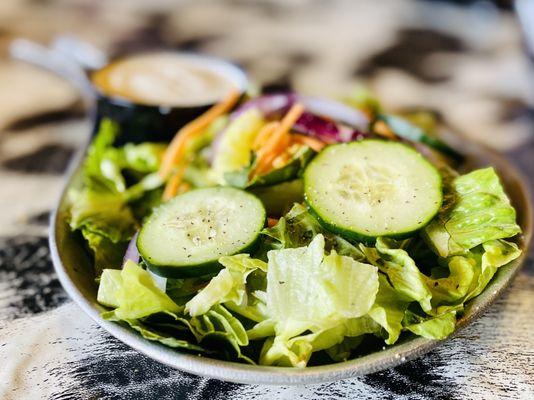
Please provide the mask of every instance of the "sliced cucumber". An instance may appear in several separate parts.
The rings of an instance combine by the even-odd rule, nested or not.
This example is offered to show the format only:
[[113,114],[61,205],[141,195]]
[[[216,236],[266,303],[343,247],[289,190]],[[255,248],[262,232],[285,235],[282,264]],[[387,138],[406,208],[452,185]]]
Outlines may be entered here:
[[307,167],[304,174],[304,184],[305,198],[310,209],[325,227],[341,234],[348,238],[372,242],[378,236],[405,237],[425,226],[439,210],[442,200],[441,177],[436,168],[412,148],[400,143],[377,140],[363,140],[363,141],[330,146],[323,150]]
[[161,276],[177,278],[199,276],[215,272],[219,269],[218,259],[222,256],[245,252],[254,244],[264,226],[266,217],[265,209],[260,200],[253,195],[238,189],[226,187],[196,189],[176,197],[167,203],[157,208],[141,229],[137,241],[137,246],[143,260],[152,271]]

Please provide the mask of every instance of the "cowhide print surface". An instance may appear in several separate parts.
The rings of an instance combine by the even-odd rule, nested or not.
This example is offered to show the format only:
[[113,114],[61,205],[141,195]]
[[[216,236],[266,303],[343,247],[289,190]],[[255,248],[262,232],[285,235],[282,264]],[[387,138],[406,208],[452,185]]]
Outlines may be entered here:
[[162,47],[204,52],[236,61],[266,92],[293,88],[305,93],[340,97],[362,84],[374,91],[391,110],[424,106],[435,110],[456,133],[503,151],[534,181],[534,67],[523,51],[519,28],[511,11],[499,11],[486,1],[471,2],[468,8],[441,2],[386,0],[380,2],[340,0],[258,1],[179,1],[3,0],[0,5],[0,100],[0,399],[246,399],[534,399],[534,260],[532,254],[509,291],[479,320],[426,356],[393,369],[342,382],[300,387],[274,387],[237,385],[189,375],[154,362],[109,336],[80,311],[67,297],[53,272],[46,237],[49,212],[57,199],[69,161],[85,144],[91,127],[73,87],[51,74],[6,58],[9,40],[21,36],[47,44],[57,34],[68,33],[98,46],[110,56],[128,51]]

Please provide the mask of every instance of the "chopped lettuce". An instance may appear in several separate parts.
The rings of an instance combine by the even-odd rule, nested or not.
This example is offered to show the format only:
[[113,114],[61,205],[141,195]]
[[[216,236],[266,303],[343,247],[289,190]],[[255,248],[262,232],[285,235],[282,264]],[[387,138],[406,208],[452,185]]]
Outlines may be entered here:
[[[142,221],[161,200],[162,181],[157,172],[165,146],[149,143],[112,147],[118,132],[116,124],[105,120],[89,151],[83,167],[83,188],[71,191],[70,227],[82,234],[95,257],[95,267],[99,278],[98,302],[111,310],[102,313],[105,319],[126,324],[146,338],[164,345],[228,360],[299,368],[324,361],[326,355],[334,361],[347,360],[362,352],[359,347],[370,334],[382,339],[388,345],[394,345],[403,334],[412,334],[435,340],[442,340],[453,332],[467,302],[479,295],[502,266],[519,257],[521,252],[516,244],[506,240],[520,232],[515,213],[493,168],[480,169],[459,177],[451,168],[442,168],[444,199],[440,212],[422,231],[402,241],[379,237],[373,246],[348,240],[325,229],[303,204],[296,203],[287,211],[288,184],[301,196],[303,188],[299,180],[275,186],[250,189],[255,194],[267,192],[277,202],[280,219],[276,225],[263,230],[257,248],[250,254],[239,254],[221,257],[218,261],[223,268],[215,275],[183,279],[167,279],[165,286],[157,285],[157,277],[130,260],[120,268],[126,245]],[[229,183],[248,188],[250,166],[254,164],[251,144],[266,120],[252,107],[229,122],[227,117],[220,118],[187,146],[185,158],[188,165],[183,179],[195,187]],[[222,130],[216,145],[208,146]],[[378,111],[369,103],[369,112]]]
[[184,307],[177,304],[163,291],[156,285],[152,277],[148,272],[132,261],[127,261],[122,270],[105,269],[101,277],[97,299],[101,304],[114,309],[103,313],[105,319],[118,322],[123,321],[136,330],[146,339],[160,342],[168,346],[181,348],[193,351],[206,351],[215,356],[219,355],[226,358],[241,359],[252,364],[254,362],[242,353],[240,347],[248,345],[248,338],[245,330],[240,321],[236,318],[221,305],[214,305],[206,313],[194,318],[190,318],[182,314]]
[[340,236],[325,230],[303,205],[299,204],[294,204],[291,210],[283,217],[278,222],[274,227],[264,229],[262,233],[272,239],[270,243],[273,249],[292,248],[306,246],[311,242],[313,238],[319,234],[323,235],[325,242],[325,247],[327,251],[335,250],[340,255],[349,256],[357,260],[363,260],[364,256],[361,250]]
[[231,302],[236,306],[246,306],[247,300],[246,284],[248,276],[258,269],[261,271],[266,271],[266,264],[260,260],[252,259],[246,254],[238,254],[238,255],[222,257],[218,261],[225,267],[208,283],[209,284],[187,303],[185,307],[186,311],[192,316],[197,316],[205,313],[216,304]]
[[136,227],[136,222],[131,211],[126,205],[121,197],[111,192],[100,192],[85,188],[80,191],[70,191],[72,205],[70,212],[70,225],[72,230],[82,229],[86,231],[101,235],[114,243],[129,240],[134,234]]
[[516,244],[502,240],[492,240],[481,245],[470,251],[464,256],[454,256],[448,259],[448,276],[437,278],[427,278],[427,283],[432,292],[432,302],[435,309],[442,310],[462,306],[465,302],[479,295],[488,284],[499,268],[505,265],[520,256],[521,252]]
[[157,171],[166,148],[166,145],[162,143],[152,143],[148,142],[146,143],[137,144],[127,143],[121,150],[123,157],[123,161],[121,167],[125,169],[130,169],[137,172],[145,174],[149,174]]
[[404,322],[405,328],[415,334],[426,338],[439,340],[444,339],[454,332],[456,323],[456,310],[450,310],[446,312],[432,317],[421,317],[414,313],[407,311]]
[[169,298],[167,294],[157,287],[151,275],[145,270],[132,261],[127,261],[120,272],[120,279],[115,270],[104,269],[101,279],[105,285],[100,284],[97,299],[103,300],[106,305],[116,306],[112,312],[115,318],[122,320],[127,320],[138,319],[161,312],[176,313],[182,309]]
[[[320,234],[313,239],[308,247],[273,250],[268,253],[267,286],[267,315],[274,323],[275,338],[268,340],[264,346],[260,360],[262,364],[290,365],[300,367],[305,366],[312,352],[329,348],[341,342],[346,331],[345,322],[365,315],[373,305],[378,288],[378,276],[376,267],[356,261],[350,257],[339,255],[334,251],[325,256],[325,238]],[[313,333],[300,336],[308,330]]]
[[520,233],[520,229],[516,222],[516,214],[502,187],[498,177],[493,168],[486,168],[477,170],[458,177],[452,181],[452,186],[450,190],[455,198],[450,205],[441,212],[424,230],[424,236],[427,241],[441,257],[448,257],[454,255],[464,254],[469,250],[483,243],[491,240],[508,238]]
[[368,314],[371,319],[385,330],[387,334],[385,340],[386,344],[394,344],[398,339],[403,329],[402,321],[403,321],[405,312],[409,304],[402,294],[401,294],[393,288],[384,274],[379,274],[379,289],[377,293],[375,302]]
[[367,259],[374,265],[378,267],[381,272],[387,275],[389,281],[403,300],[408,302],[415,301],[419,302],[423,310],[428,311],[432,308],[430,300],[432,296],[430,291],[425,282],[424,276],[416,266],[414,261],[406,251],[397,247],[398,243],[390,239],[378,237],[375,248],[366,248],[362,246],[366,254]]
[[95,272],[98,277],[103,269],[120,267],[125,248],[141,221],[160,200],[162,181],[156,172],[159,166],[165,146],[158,143],[128,144],[120,148],[112,146],[119,132],[117,124],[104,118],[90,147],[82,168],[83,187],[70,189],[69,195],[72,206],[69,211],[69,223],[72,230],[80,230],[94,256]]
[[94,256],[94,267],[96,276],[99,277],[103,270],[107,268],[120,268],[122,264],[128,243],[127,241],[115,243],[113,242],[105,236],[99,234],[83,228],[81,231],[84,238],[85,239],[90,250]]

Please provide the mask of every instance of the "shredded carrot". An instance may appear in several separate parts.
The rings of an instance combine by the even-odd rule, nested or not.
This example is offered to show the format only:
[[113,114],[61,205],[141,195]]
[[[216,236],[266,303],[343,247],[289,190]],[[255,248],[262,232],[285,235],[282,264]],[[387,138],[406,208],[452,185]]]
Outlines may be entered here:
[[268,227],[272,227],[276,225],[278,223],[278,219],[274,218],[267,218],[267,223]]
[[289,131],[304,111],[304,106],[296,102],[286,114],[263,145],[257,152],[257,170],[252,172],[253,176],[256,172],[261,173],[268,169],[274,159],[289,146],[290,140]]
[[287,150],[276,157],[272,162],[272,167],[275,168],[280,168],[284,166],[291,160],[292,156]]
[[278,121],[274,121],[267,123],[260,131],[256,137],[254,142],[253,145],[253,150],[259,150],[269,139],[269,138],[275,130],[278,127],[279,123]]
[[291,137],[293,142],[305,145],[317,152],[321,151],[326,145],[326,143],[316,138],[300,134],[292,134]]
[[187,166],[183,166],[183,167],[179,169],[172,175],[170,177],[167,182],[163,193],[162,200],[167,201],[175,197],[179,190],[182,183],[182,180],[186,170]]
[[395,140],[398,138],[396,136],[387,124],[383,121],[376,121],[374,125],[373,129],[375,133],[388,139]]
[[215,105],[203,114],[180,129],[176,134],[165,152],[163,158],[159,171],[161,177],[167,180],[173,169],[183,156],[185,151],[187,142],[199,134],[211,124],[216,118],[230,110],[235,104],[239,98],[240,92],[234,89],[219,103]]
[[177,194],[181,194],[186,192],[190,190],[192,186],[191,185],[190,183],[186,182],[182,182],[178,188],[177,193]]

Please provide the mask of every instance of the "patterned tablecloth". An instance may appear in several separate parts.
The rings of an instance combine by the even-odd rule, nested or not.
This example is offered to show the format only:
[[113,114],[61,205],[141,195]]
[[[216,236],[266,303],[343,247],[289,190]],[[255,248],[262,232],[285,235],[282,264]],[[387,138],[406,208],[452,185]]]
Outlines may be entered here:
[[[199,399],[333,399],[350,398],[457,399],[534,398],[534,261],[532,254],[510,289],[483,317],[428,355],[389,370],[342,382],[302,387],[272,387],[239,385],[187,375],[138,354],[97,327],[63,292],[52,269],[46,235],[49,214],[64,181],[63,174],[71,157],[86,141],[90,128],[75,90],[61,79],[32,67],[3,58],[0,63],[0,399],[83,399],[110,398]],[[0,5],[0,53],[5,55],[8,41],[21,35],[47,44],[56,34],[68,32],[97,46],[109,53],[161,46],[205,52],[237,61],[268,91],[293,87],[305,93],[339,96],[362,82],[376,92],[390,110],[422,106],[433,108],[456,132],[505,152],[534,180],[534,92],[532,65],[523,52],[520,31],[511,12],[500,12],[483,0],[468,8],[435,3],[388,0],[379,2],[359,1],[264,1],[133,1],[49,0],[45,1],[3,0]]]

